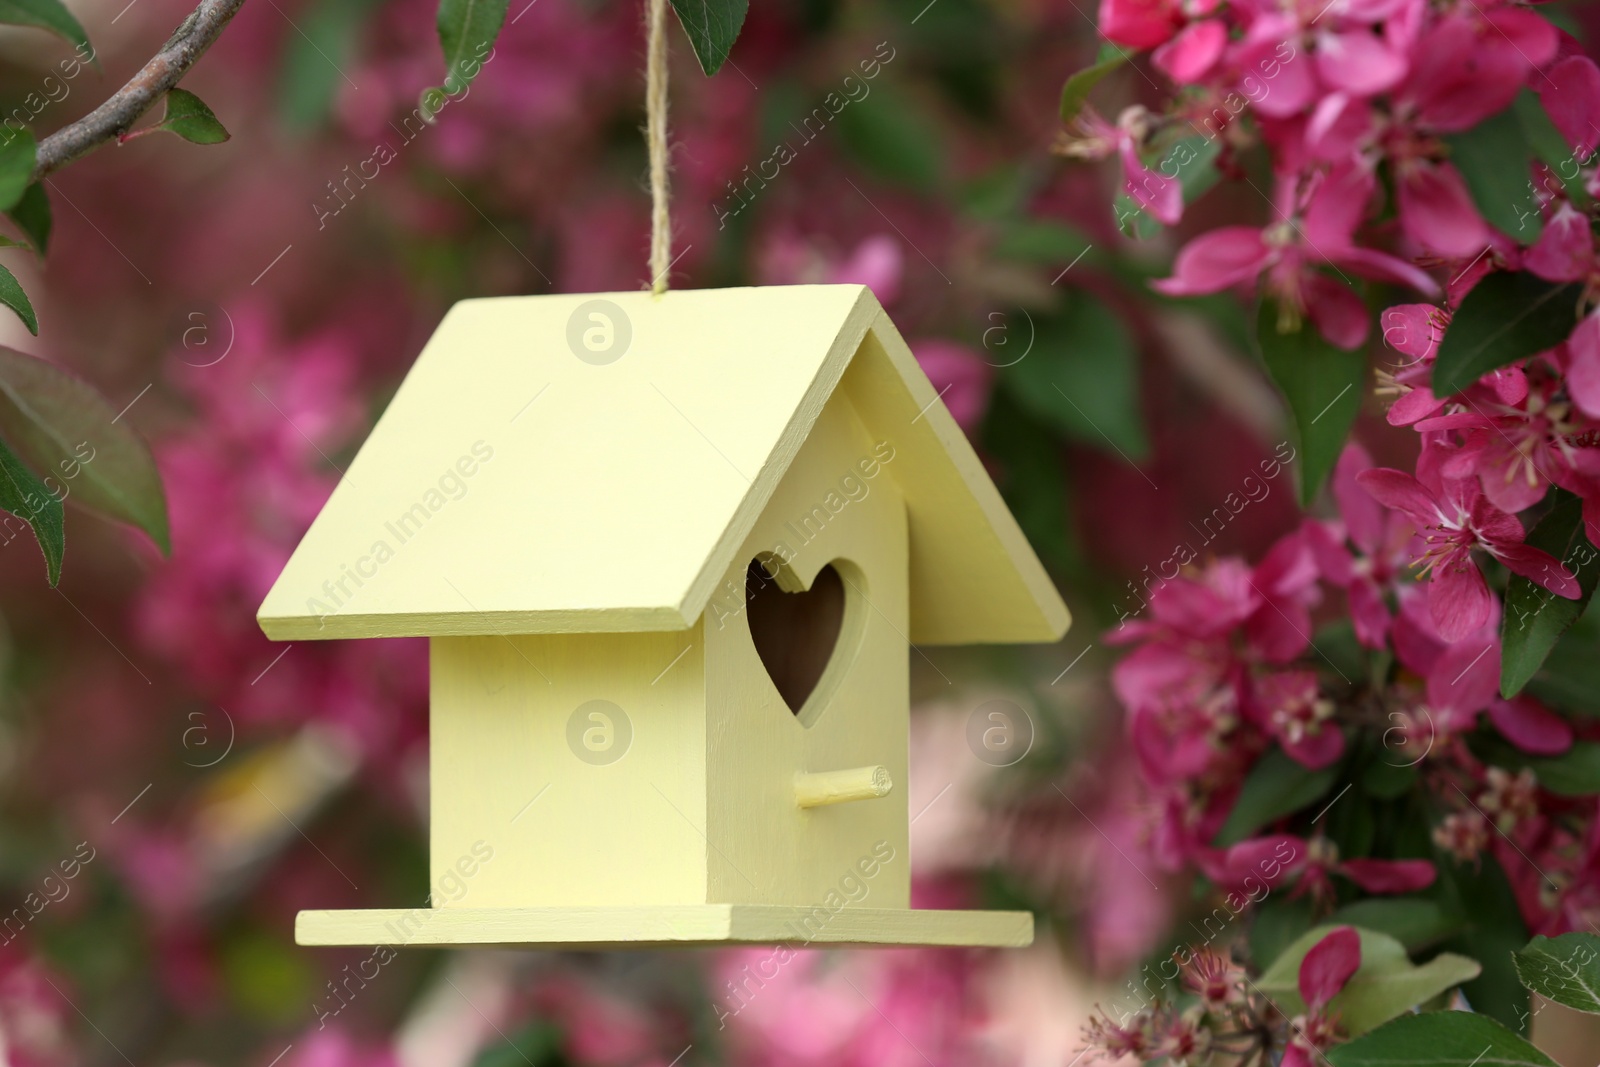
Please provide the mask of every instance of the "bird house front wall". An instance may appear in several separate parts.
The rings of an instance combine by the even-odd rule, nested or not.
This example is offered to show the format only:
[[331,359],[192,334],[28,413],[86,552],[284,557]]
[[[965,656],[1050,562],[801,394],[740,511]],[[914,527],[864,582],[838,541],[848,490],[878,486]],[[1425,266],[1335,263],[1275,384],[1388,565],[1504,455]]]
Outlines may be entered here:
[[[890,434],[868,432],[844,389],[829,399],[702,616],[708,708],[706,834],[710,841],[708,889],[711,902],[782,904],[818,909],[814,921],[823,923],[841,901],[868,907],[909,906],[908,818],[906,784],[908,732],[908,566],[905,504],[895,479],[896,446]],[[758,651],[753,633],[763,633],[769,653],[785,622],[793,624],[802,659],[817,654],[817,620],[782,600],[820,596],[822,569],[832,564],[845,602],[835,641],[825,619],[820,641],[827,664],[808,699],[791,708]],[[888,796],[801,808],[797,801],[798,777],[883,767],[891,784]],[[776,624],[763,619],[751,594],[776,598],[783,612]],[[762,574],[749,581],[753,559],[776,571],[776,590],[764,588]]]
[[430,788],[430,889],[433,906],[466,908],[694,904],[706,901],[706,726],[703,643],[698,627],[687,631],[638,634],[576,634],[444,637],[431,639]]

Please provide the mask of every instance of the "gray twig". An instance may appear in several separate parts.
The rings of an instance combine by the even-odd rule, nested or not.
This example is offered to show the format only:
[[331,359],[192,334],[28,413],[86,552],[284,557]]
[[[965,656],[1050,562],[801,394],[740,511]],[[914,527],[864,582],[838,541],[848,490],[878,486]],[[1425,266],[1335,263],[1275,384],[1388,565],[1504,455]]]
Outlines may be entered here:
[[57,131],[39,143],[33,178],[36,182],[91,152],[102,144],[127,134],[141,117],[186,75],[242,6],[245,0],[201,0],[156,54],[124,86],[87,115]]

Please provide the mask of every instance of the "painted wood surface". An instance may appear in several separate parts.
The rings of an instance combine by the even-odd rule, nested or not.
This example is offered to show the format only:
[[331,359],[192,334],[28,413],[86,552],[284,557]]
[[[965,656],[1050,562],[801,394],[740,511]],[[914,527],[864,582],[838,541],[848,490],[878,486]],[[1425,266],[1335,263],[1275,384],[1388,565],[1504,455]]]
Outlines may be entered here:
[[[841,390],[831,397],[767,507],[731,561],[703,619],[708,709],[706,832],[714,847],[709,854],[709,902],[814,905],[858,883],[870,907],[906,907],[909,903],[908,801],[904,792],[883,800],[809,808],[795,805],[794,776],[882,765],[893,782],[907,781],[909,722],[905,503],[893,471],[902,458],[888,441],[874,437],[857,415],[851,395]],[[833,655],[808,701],[793,713],[767,675],[750,637],[749,618],[736,594],[745,590],[746,563],[755,558],[779,563],[778,585],[806,589],[830,563],[844,581],[845,609]]]
[[985,947],[1025,947],[1033,940],[1033,916],[1025,912],[948,911],[846,907],[835,913],[785,906],[710,904],[705,905],[609,908],[473,908],[335,911],[302,911],[296,919],[296,943],[308,946],[505,946],[589,948],[681,947],[728,944],[923,945]]
[[[791,286],[742,289],[511,297],[463,301],[446,316],[264,602],[257,617],[268,636],[284,639],[473,634],[684,630],[699,618],[824,406],[850,367],[863,420],[878,438],[890,440],[905,460],[894,474],[911,507],[912,595],[909,636],[919,643],[1056,640],[1067,626],[1067,611],[973,452],[870,291],[861,286]],[[569,342],[569,325],[585,323],[597,301],[629,332],[628,347],[613,363],[586,362]]]
[[[476,908],[537,905],[691,904],[707,901],[707,760],[704,643],[698,628],[685,633],[486,636],[432,639],[430,739],[430,882],[435,906]],[[467,879],[458,868],[461,859],[486,845],[494,854]]]

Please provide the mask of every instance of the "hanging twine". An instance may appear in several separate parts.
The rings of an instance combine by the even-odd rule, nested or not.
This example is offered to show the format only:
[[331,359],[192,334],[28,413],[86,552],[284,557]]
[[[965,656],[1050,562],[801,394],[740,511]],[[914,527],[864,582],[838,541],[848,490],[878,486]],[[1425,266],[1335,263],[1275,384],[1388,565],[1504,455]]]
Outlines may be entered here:
[[671,230],[669,210],[668,162],[669,152],[667,121],[668,99],[667,44],[665,25],[666,0],[648,0],[648,36],[646,82],[647,136],[652,204],[650,257],[651,291],[657,296],[667,291],[670,262]]

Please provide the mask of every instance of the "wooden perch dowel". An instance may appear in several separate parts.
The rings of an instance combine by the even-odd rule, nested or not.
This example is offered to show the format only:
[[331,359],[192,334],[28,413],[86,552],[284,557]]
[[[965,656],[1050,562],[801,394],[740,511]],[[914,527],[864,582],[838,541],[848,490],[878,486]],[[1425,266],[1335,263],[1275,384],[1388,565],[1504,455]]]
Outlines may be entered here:
[[833,771],[797,774],[795,782],[797,805],[806,808],[884,797],[892,791],[893,783],[887,769],[882,764]]

